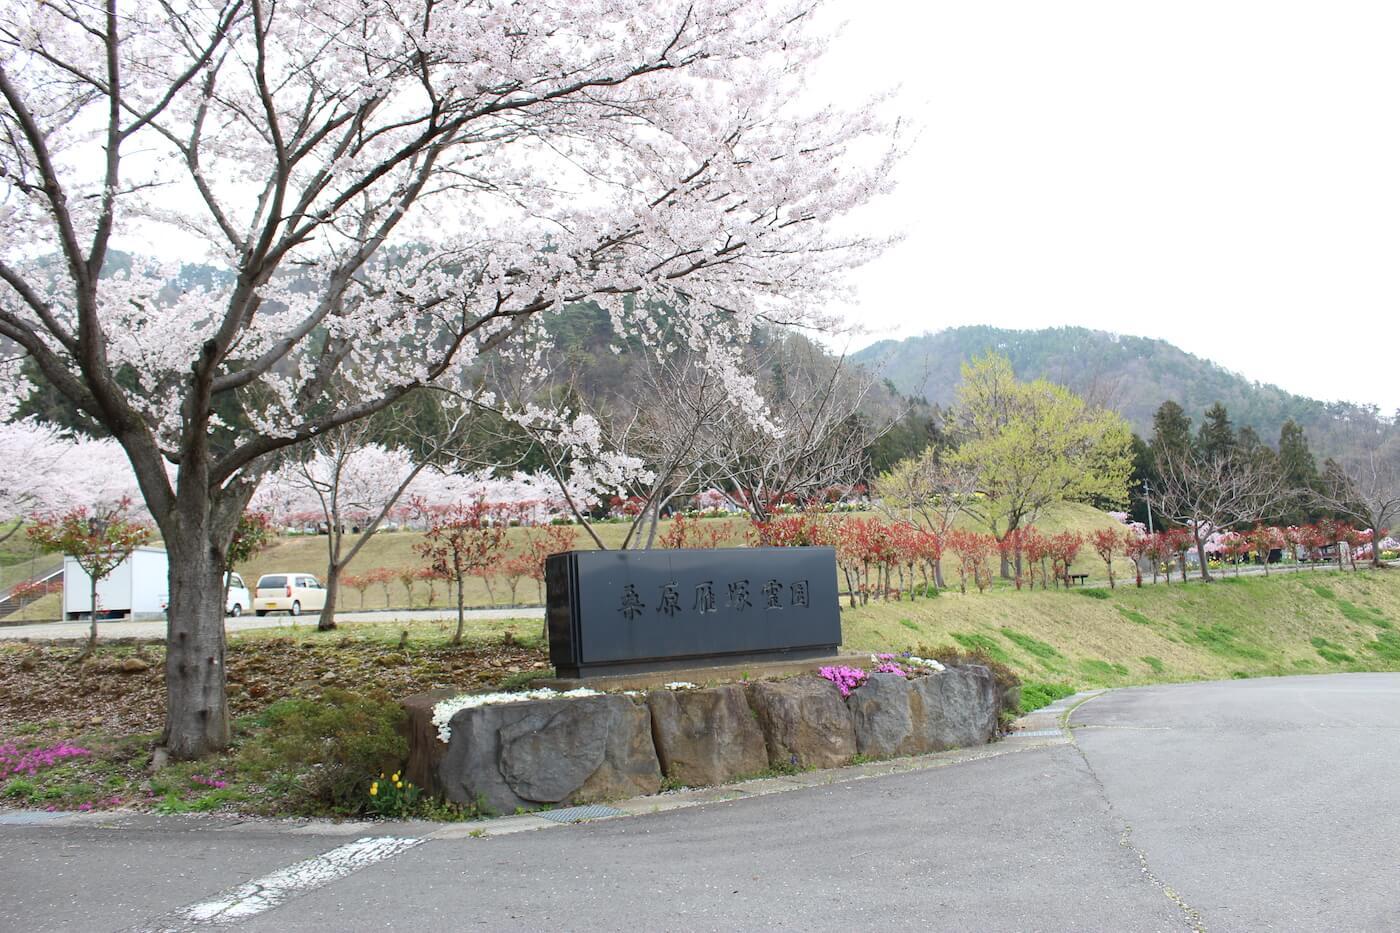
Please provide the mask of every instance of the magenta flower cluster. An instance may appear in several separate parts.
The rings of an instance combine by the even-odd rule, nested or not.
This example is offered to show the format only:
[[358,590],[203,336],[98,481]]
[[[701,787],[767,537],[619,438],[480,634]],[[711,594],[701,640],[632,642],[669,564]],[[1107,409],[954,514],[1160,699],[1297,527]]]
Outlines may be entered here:
[[[119,806],[124,802],[120,796],[111,796],[111,797],[82,802],[75,808],[80,812],[85,812]],[[50,812],[56,812],[56,806],[49,806],[44,809]]]
[[49,746],[42,746],[23,751],[14,743],[0,743],[0,780],[15,775],[36,775],[39,771],[53,766],[66,759],[91,756],[91,751],[65,741]]
[[867,679],[867,673],[862,669],[843,666],[830,666],[821,668],[818,672],[820,676],[836,684],[843,697],[847,697]]
[[199,774],[192,775],[190,779],[192,783],[216,789],[223,789],[228,786],[227,782],[222,779],[224,772],[220,770],[215,772],[210,776],[206,776]]
[[907,677],[909,673],[896,664],[890,661],[886,661],[879,664],[876,669],[876,673],[882,673],[895,674],[902,677]]

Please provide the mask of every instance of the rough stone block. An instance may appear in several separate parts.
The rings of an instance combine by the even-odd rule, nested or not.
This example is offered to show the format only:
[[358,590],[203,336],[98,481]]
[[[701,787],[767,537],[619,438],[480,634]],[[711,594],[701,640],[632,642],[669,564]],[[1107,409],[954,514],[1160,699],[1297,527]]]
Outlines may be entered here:
[[448,799],[463,803],[481,801],[494,812],[504,814],[545,804],[580,803],[658,792],[662,778],[651,737],[648,709],[625,696],[599,696],[483,706],[458,712],[451,720],[451,739],[437,772]]
[[768,755],[763,733],[740,685],[732,684],[708,689],[672,691],[656,690],[648,694],[653,737],[663,773],[684,785],[695,786],[719,784],[738,777],[757,773],[768,767]]
[[931,750],[923,733],[915,731],[911,709],[911,682],[901,675],[874,673],[848,697],[847,704],[852,720],[858,753],[874,758],[885,758],[921,754]]
[[761,682],[750,685],[749,700],[758,717],[765,738],[770,766],[778,767],[791,766],[821,768],[831,768],[847,764],[856,753],[856,742],[851,716],[835,684],[816,676],[803,676],[780,682]]
[[995,736],[1001,699],[993,676],[987,668],[979,665],[954,667],[911,681],[910,706],[914,730],[928,751],[970,747],[987,743]]
[[405,779],[423,790],[425,794],[437,796],[444,791],[438,774],[440,765],[447,752],[447,745],[438,740],[436,727],[432,721],[434,708],[438,702],[461,694],[460,689],[446,688],[414,695],[401,702],[407,714],[404,729],[408,743],[408,756],[404,771]]

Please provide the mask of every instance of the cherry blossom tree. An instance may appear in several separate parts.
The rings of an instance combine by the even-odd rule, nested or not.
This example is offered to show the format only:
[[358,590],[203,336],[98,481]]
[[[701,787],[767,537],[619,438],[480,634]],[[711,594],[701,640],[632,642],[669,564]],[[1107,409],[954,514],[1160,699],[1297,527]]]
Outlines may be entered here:
[[274,501],[294,511],[318,514],[326,529],[327,566],[324,579],[325,603],[317,623],[318,631],[334,630],[340,581],[345,568],[354,560],[431,461],[426,457],[415,461],[406,450],[388,448],[368,440],[367,422],[363,421],[333,429],[296,449],[297,455],[264,482],[255,501]]
[[108,507],[125,499],[132,499],[132,510],[138,514],[141,510],[136,502],[140,494],[131,466],[119,445],[112,441],[69,437],[55,427],[29,419],[21,421],[0,423],[0,516],[0,542],[7,540],[22,528],[27,517],[35,513],[55,513],[82,507],[96,509]]
[[[712,0],[485,5],[437,0],[206,0],[80,4],[65,1],[0,5],[0,335],[19,347],[38,377],[110,433],[128,455],[171,556],[165,749],[189,759],[229,743],[219,579],[236,523],[276,451],[381,411],[422,386],[461,383],[473,362],[507,352],[530,365],[544,316],[578,300],[602,302],[616,327],[663,351],[674,341],[703,353],[730,393],[757,415],[763,407],[734,350],[759,322],[831,326],[820,310],[848,269],[883,245],[853,232],[842,219],[884,186],[897,147],[871,106],[848,112],[803,104],[804,77],[826,42],[807,3]],[[673,309],[665,339],[654,321],[658,307]],[[355,402],[336,401],[339,382],[353,383]]]

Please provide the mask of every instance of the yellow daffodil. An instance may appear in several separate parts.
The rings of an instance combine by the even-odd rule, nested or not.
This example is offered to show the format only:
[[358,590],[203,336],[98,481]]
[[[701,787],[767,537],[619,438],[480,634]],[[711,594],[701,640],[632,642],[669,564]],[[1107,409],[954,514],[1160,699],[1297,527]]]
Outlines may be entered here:
[[398,782],[400,778],[400,774],[396,771],[392,776],[391,780]]
[[395,785],[396,788],[401,789],[403,788],[403,783],[401,782],[396,782]]
[[373,782],[368,793],[372,796],[376,796],[378,791],[378,782]]

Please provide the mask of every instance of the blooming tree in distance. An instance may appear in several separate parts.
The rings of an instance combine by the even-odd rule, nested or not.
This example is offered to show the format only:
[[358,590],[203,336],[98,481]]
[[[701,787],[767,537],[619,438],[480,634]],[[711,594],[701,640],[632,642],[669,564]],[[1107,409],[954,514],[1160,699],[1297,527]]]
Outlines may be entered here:
[[80,507],[91,509],[107,508],[125,499],[131,499],[133,511],[141,511],[137,501],[140,494],[132,468],[120,446],[112,441],[68,436],[53,426],[29,420],[0,423],[0,543],[12,537],[32,514],[65,512]]
[[846,111],[803,103],[804,81],[826,42],[805,3],[750,0],[588,1],[548,5],[429,0],[356,3],[334,0],[193,0],[178,4],[109,0],[106,4],[4,3],[0,16],[0,333],[26,357],[37,377],[102,426],[126,452],[171,556],[164,746],[177,759],[225,747],[229,738],[219,579],[238,519],[276,451],[381,411],[422,386],[460,386],[471,363],[507,352],[528,366],[545,316],[581,300],[602,303],[616,328],[663,353],[679,342],[702,354],[734,398],[758,418],[764,404],[735,359],[748,333],[764,321],[826,327],[821,309],[849,270],[881,246],[840,221],[884,186],[897,146],[871,106]]

